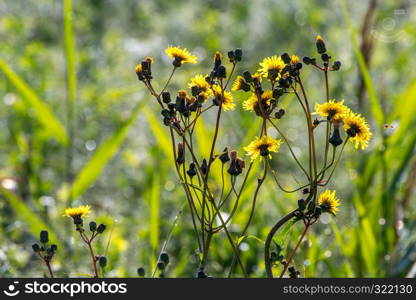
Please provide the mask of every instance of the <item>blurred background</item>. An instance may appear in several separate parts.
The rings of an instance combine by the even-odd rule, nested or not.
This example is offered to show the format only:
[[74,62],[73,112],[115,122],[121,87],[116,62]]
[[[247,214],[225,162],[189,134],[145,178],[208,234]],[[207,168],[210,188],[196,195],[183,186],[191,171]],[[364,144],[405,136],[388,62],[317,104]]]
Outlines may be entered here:
[[[59,250],[52,264],[57,276],[87,276],[91,271],[87,249],[81,244],[70,219],[62,216],[65,207],[89,203],[94,211],[87,219],[106,223],[109,227],[96,244],[97,254],[108,255],[107,277],[136,276],[137,267],[144,267],[149,277],[160,250],[176,217],[177,222],[167,249],[171,259],[166,277],[192,277],[197,269],[196,245],[188,209],[183,205],[185,196],[178,182],[171,160],[169,139],[158,108],[134,73],[134,66],[146,56],[153,56],[154,85],[160,89],[170,74],[172,61],[162,53],[168,45],[182,45],[200,58],[198,64],[181,67],[169,89],[172,93],[185,86],[191,76],[208,73],[216,49],[222,52],[241,47],[245,53],[236,73],[256,70],[263,57],[289,52],[300,56],[315,56],[315,35],[321,34],[333,59],[342,61],[341,71],[330,73],[330,98],[345,99],[345,103],[366,117],[374,134],[369,147],[364,151],[358,151],[350,144],[330,188],[336,190],[343,203],[338,217],[324,216],[308,235],[295,259],[296,266],[305,277],[414,277],[416,273],[416,220],[415,205],[416,159],[414,155],[416,142],[416,71],[414,67],[416,46],[416,0],[359,1],[207,0],[188,1],[176,0],[87,0],[62,1],[54,0],[2,0],[0,7],[0,277],[21,277],[42,276],[46,272],[31,249],[41,229],[48,229]],[[251,277],[265,277],[262,241],[279,217],[296,207],[299,194],[286,195],[278,192],[270,177],[261,191],[255,217],[248,233],[258,238],[247,238],[240,246],[243,260]],[[218,150],[227,145],[240,151],[256,134],[256,116],[246,112],[238,105],[238,109],[226,113],[220,133]],[[305,134],[302,112],[289,95],[281,102],[287,113],[280,123],[302,160],[306,161]],[[233,253],[222,232],[214,237],[207,272],[214,277],[226,277]],[[274,168],[286,186],[295,186],[298,175],[286,149],[273,158]],[[312,104],[325,100],[323,75],[310,67],[303,67],[303,74]],[[243,195],[239,211],[229,229],[236,234],[241,230],[250,208],[254,178]],[[202,144],[214,126],[213,115],[209,115],[197,129],[197,142]],[[301,226],[292,229],[285,237],[285,242],[297,240]],[[236,102],[240,105],[249,95],[234,93]]]

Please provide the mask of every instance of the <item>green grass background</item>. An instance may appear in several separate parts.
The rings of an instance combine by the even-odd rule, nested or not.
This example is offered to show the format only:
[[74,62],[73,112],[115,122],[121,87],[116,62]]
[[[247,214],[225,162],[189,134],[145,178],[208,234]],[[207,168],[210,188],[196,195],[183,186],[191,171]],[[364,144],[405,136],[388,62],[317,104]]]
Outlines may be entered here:
[[[167,45],[182,45],[199,57],[199,64],[181,67],[170,87],[171,92],[183,87],[192,75],[208,72],[216,49],[223,52],[240,47],[244,50],[243,61],[236,71],[255,70],[262,57],[289,52],[301,57],[315,55],[314,40],[317,34],[323,35],[332,58],[342,61],[341,71],[330,74],[331,98],[341,99],[369,120],[374,136],[367,150],[358,152],[350,145],[330,187],[337,190],[343,204],[337,218],[322,218],[309,234],[295,259],[296,267],[307,277],[365,277],[416,276],[415,194],[416,168],[415,150],[416,140],[416,116],[415,26],[416,2],[381,0],[371,16],[367,39],[373,43],[370,59],[362,52],[362,28],[370,1],[285,1],[262,0],[258,1],[106,0],[3,0],[0,4],[0,277],[42,276],[45,271],[30,249],[40,230],[48,228],[59,249],[52,265],[58,276],[84,276],[90,272],[88,252],[78,239],[69,219],[62,216],[66,205],[90,204],[94,211],[88,219],[108,223],[108,229],[96,245],[97,253],[109,256],[105,276],[136,276],[137,267],[143,266],[149,276],[174,219],[179,217],[167,249],[172,259],[166,274],[171,277],[189,277],[195,274],[197,266],[196,245],[183,191],[177,181],[171,161],[170,143],[166,128],[161,123],[158,107],[134,75],[134,65],[147,55],[154,56],[154,83],[160,90],[171,69],[171,61],[162,53]],[[270,176],[261,191],[258,208],[248,234],[254,238],[244,240],[242,258],[251,277],[265,277],[262,242],[270,228],[279,217],[296,207],[299,195],[285,195],[277,191]],[[226,114],[220,131],[219,148],[226,146],[241,150],[256,134],[256,117],[239,107]],[[302,112],[289,95],[282,102],[288,113],[280,123],[303,161],[307,158]],[[207,272],[214,277],[226,276],[232,257],[232,251],[224,234],[218,234],[213,241]],[[300,175],[284,147],[273,160],[274,168],[286,186],[293,186]],[[312,103],[322,102],[325,94],[322,75],[311,68],[304,68],[303,73]],[[256,180],[253,176],[230,229],[236,236],[247,217]],[[206,138],[212,131],[215,116],[209,114],[196,131],[200,155],[209,151]],[[301,228],[295,226],[283,237],[285,244],[296,239]],[[236,102],[240,105],[247,95],[235,93]],[[361,80],[365,91],[363,98],[359,94]],[[386,129],[384,124],[392,124],[394,129]]]

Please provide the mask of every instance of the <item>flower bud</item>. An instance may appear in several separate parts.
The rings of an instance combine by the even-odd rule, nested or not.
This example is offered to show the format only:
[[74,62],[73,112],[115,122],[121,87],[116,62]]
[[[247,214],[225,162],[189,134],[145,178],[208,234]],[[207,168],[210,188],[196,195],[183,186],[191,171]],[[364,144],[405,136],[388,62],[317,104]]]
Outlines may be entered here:
[[273,91],[273,97],[274,99],[278,99],[280,97],[284,94],[284,89],[280,88],[275,88]]
[[182,165],[180,164],[184,163],[185,159],[184,151],[184,147],[183,143],[178,143],[178,151],[176,160],[177,164]]
[[321,55],[321,59],[325,62],[328,62],[329,61],[331,57],[326,53],[324,53]]
[[166,265],[170,264],[169,263],[169,256],[167,252],[162,252],[160,256],[160,261],[161,261]]
[[222,57],[221,53],[217,51],[214,58],[214,69],[217,69],[221,64],[222,63],[221,59]]
[[339,70],[341,66],[341,62],[339,61],[335,61],[332,66],[332,70],[334,71],[338,71]]
[[189,169],[187,171],[188,176],[191,178],[197,174],[196,172],[195,163],[191,162],[189,166]]
[[44,230],[40,232],[40,242],[45,244],[49,242],[49,240],[48,231]]
[[205,174],[207,173],[208,167],[206,159],[204,158],[201,165],[201,170],[202,174],[206,175]]
[[97,227],[96,231],[98,231],[96,232],[100,234],[104,232],[106,228],[106,225],[102,224],[101,224]]
[[243,53],[241,48],[237,48],[235,51],[236,60],[239,61],[241,61]]
[[157,264],[157,269],[159,269],[161,271],[165,270],[165,263],[161,261],[160,260]]
[[171,101],[171,97],[169,92],[168,91],[164,91],[163,93],[162,91],[162,101],[165,103],[170,103]]
[[197,278],[207,278],[208,277],[203,270],[199,270],[201,271],[198,271],[197,276]]
[[303,56],[303,62],[307,65],[311,64],[311,58],[305,56],[304,58]]
[[32,248],[35,253],[37,253],[41,251],[41,249],[39,245],[35,243],[35,244],[32,245]]
[[107,264],[107,258],[104,256],[100,256],[98,262],[99,260],[99,264],[101,268],[105,268]]
[[281,119],[285,113],[285,110],[284,109],[280,109],[275,113],[275,117],[278,119]]
[[232,50],[227,53],[228,55],[228,59],[229,57],[230,62],[234,62],[236,58],[235,52]]
[[319,54],[322,54],[326,52],[326,47],[324,42],[321,36],[319,34],[316,38],[316,47]]
[[329,143],[331,143],[335,148],[343,143],[342,137],[341,139],[339,128],[338,126],[334,126],[334,130],[332,135],[330,139],[329,138]]
[[57,247],[58,248],[56,244],[52,244],[50,247],[50,248],[53,252],[57,251]]
[[245,81],[249,83],[252,82],[253,79],[251,74],[250,72],[246,70],[246,71],[243,72],[243,77]]
[[226,68],[222,65],[221,64],[218,68],[218,78],[226,78]]
[[219,158],[222,163],[225,163],[229,161],[230,159],[228,151],[228,148],[225,148],[223,154],[220,155]]
[[289,64],[291,62],[291,58],[288,53],[287,54],[286,52],[282,54],[281,57],[281,58],[285,64]]
[[93,221],[89,223],[89,227],[91,232],[92,232],[96,231],[97,227],[97,226],[96,222]]
[[137,269],[137,273],[139,277],[144,277],[145,275],[145,269],[142,267],[140,267]]

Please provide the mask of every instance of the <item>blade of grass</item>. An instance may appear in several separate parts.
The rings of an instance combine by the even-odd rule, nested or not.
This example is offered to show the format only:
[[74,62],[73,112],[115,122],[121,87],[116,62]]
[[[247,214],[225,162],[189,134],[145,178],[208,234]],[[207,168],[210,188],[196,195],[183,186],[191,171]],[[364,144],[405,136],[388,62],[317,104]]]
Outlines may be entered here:
[[149,239],[152,250],[151,261],[152,270],[156,263],[155,253],[158,246],[159,240],[159,230],[160,222],[159,224],[160,196],[160,177],[155,172],[152,181],[152,186],[151,190],[149,194],[150,216],[150,232]]
[[49,232],[50,239],[52,243],[59,242],[57,236],[53,230],[35,213],[30,209],[22,199],[15,194],[8,190],[0,186],[0,192],[8,202],[15,213],[17,219],[21,221],[26,224],[29,232],[37,239],[38,239],[40,231],[45,230]]
[[95,181],[99,176],[104,168],[113,156],[117,153],[126,137],[127,133],[129,129],[137,118],[142,109],[148,101],[141,101],[134,109],[131,115],[113,134],[110,138],[109,138],[101,145],[88,162],[78,174],[71,187],[69,193],[71,193],[74,198],[80,197]]
[[[73,31],[72,16],[72,0],[64,0],[63,14],[64,20],[64,47],[66,67],[66,124],[68,135],[68,146],[66,150],[65,167],[65,181],[69,184],[73,179],[73,169],[72,165],[73,157],[73,142],[75,129],[74,114],[75,116],[76,86],[75,55],[75,47]],[[74,196],[71,193],[68,198],[68,204],[71,202]]]
[[358,62],[369,97],[370,103],[370,107],[372,114],[378,125],[381,129],[385,121],[385,118],[383,110],[380,102],[377,96],[375,88],[373,83],[363,55],[358,45],[356,34],[356,30],[351,21],[350,15],[346,4],[345,0],[341,0],[341,5],[345,21],[347,25],[349,33],[350,39],[354,53]]
[[173,156],[171,143],[170,138],[166,132],[165,128],[163,128],[159,121],[156,117],[153,111],[146,107],[144,109],[144,113],[147,118],[150,125],[150,129],[152,130],[155,137],[159,145],[166,156],[171,160],[173,159]]
[[66,65],[67,85],[68,100],[72,106],[75,102],[76,84],[75,59],[75,45],[73,32],[72,11],[72,0],[64,0],[64,42]]
[[6,76],[15,87],[16,89],[25,101],[26,104],[34,110],[36,119],[44,128],[49,135],[56,138],[60,142],[66,146],[68,142],[68,138],[65,130],[63,126],[56,116],[53,113],[49,106],[43,101],[40,98],[30,86],[16,73],[12,69],[5,61],[0,58],[0,69]]

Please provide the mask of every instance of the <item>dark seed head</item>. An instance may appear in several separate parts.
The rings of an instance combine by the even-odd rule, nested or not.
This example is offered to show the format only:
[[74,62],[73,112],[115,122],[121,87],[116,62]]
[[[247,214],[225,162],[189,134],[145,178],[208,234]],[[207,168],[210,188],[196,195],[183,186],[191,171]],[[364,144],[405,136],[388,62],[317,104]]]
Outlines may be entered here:
[[43,243],[48,243],[49,241],[48,231],[44,230],[40,232],[40,242]]
[[100,234],[104,232],[106,228],[106,225],[102,224],[101,224],[97,227],[96,231],[98,231],[96,232]]

